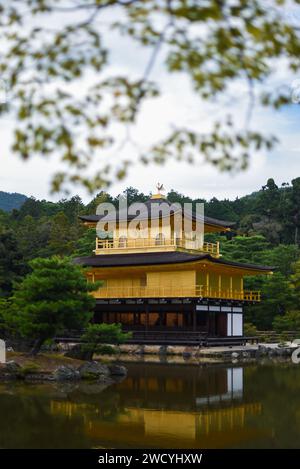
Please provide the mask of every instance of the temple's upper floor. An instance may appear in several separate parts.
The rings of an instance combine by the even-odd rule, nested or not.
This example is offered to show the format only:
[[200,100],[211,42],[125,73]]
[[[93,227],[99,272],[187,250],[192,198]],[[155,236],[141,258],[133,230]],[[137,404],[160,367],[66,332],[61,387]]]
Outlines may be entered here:
[[182,250],[208,253],[215,257],[220,257],[219,243],[208,243],[203,240],[206,233],[230,231],[234,223],[205,216],[202,209],[194,209],[188,205],[183,207],[178,204],[173,204],[160,194],[155,194],[143,204],[134,204],[130,207],[121,208],[111,212],[101,207],[96,215],[89,215],[80,217],[84,224],[97,229],[96,243],[94,253],[98,255],[103,254],[116,254],[152,252],[164,252]]

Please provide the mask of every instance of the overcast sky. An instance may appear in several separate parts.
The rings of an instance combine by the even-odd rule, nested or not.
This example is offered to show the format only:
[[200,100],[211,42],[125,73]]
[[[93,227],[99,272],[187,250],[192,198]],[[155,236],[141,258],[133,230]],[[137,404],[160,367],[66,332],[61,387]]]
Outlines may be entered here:
[[[220,173],[208,164],[198,164],[194,166],[183,163],[170,162],[163,167],[134,165],[130,170],[128,177],[120,183],[115,183],[109,191],[114,194],[118,194],[128,186],[133,186],[146,193],[154,190],[157,182],[162,182],[167,190],[174,189],[192,197],[204,197],[208,199],[213,197],[233,199],[259,189],[271,176],[279,184],[300,176],[300,136],[299,127],[300,105],[292,104],[279,112],[255,109],[252,118],[252,128],[274,133],[281,141],[274,151],[253,154],[248,170],[234,175]],[[151,78],[160,81],[163,92],[161,97],[145,104],[137,124],[131,132],[134,143],[128,142],[122,150],[122,154],[134,160],[137,158],[137,146],[144,147],[163,137],[172,124],[191,126],[196,129],[206,130],[216,117],[220,118],[233,109],[238,119],[242,119],[245,112],[244,107],[246,91],[241,84],[236,84],[227,96],[212,105],[202,102],[194,96],[188,80],[183,77],[176,75],[169,77],[163,71],[161,58],[154,69]],[[57,200],[63,194],[52,196],[49,192],[51,175],[59,169],[59,163],[55,155],[47,160],[35,156],[25,163],[10,151],[13,123],[7,115],[0,118],[0,190],[11,192],[18,192],[38,198]],[[112,71],[135,75],[142,72],[147,63],[149,56],[148,52],[142,51],[132,44],[116,37],[109,39],[112,46]],[[288,75],[283,66],[277,78],[279,85],[290,86],[295,78]],[[86,202],[92,196],[74,187],[73,194],[78,193]],[[96,160],[90,172],[97,168]],[[110,158],[116,156],[111,153]],[[84,82],[79,85],[84,86]]]

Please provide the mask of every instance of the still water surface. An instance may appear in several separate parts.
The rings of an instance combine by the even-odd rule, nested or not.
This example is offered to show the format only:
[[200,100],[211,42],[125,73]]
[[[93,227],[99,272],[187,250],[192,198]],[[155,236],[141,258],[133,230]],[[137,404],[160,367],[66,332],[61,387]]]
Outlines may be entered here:
[[214,365],[206,366],[138,363],[128,365],[128,377],[120,383],[104,390],[93,384],[18,385],[10,383],[0,385],[0,448],[267,448],[300,448],[300,365],[282,364],[270,364],[240,367]]

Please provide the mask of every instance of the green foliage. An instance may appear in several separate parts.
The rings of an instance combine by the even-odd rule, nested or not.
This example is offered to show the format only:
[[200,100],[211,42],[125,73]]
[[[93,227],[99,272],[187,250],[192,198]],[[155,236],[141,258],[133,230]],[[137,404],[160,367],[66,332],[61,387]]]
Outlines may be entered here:
[[[99,169],[93,176],[87,177],[85,171],[94,156],[103,155],[105,149],[117,144],[120,134],[113,131],[116,123],[125,126],[136,123],[144,101],[160,95],[162,87],[153,71],[161,48],[164,52],[161,65],[168,74],[184,74],[191,83],[196,97],[214,102],[218,96],[223,95],[236,84],[244,81],[250,93],[245,93],[246,109],[252,109],[254,95],[261,106],[277,109],[291,102],[289,89],[262,86],[275,72],[284,60],[286,69],[291,73],[297,73],[300,67],[299,55],[300,45],[299,31],[282,11],[285,0],[275,3],[273,8],[266,8],[264,0],[240,1],[235,2],[208,0],[204,3],[184,0],[166,0],[122,1],[118,0],[82,2],[71,0],[63,6],[52,0],[19,1],[11,0],[1,4],[0,38],[3,48],[0,63],[0,70],[10,96],[10,102],[1,106],[0,112],[11,112],[15,123],[13,150],[25,160],[33,156],[58,155],[68,170],[56,173],[51,185],[54,191],[71,184],[81,184],[91,191],[106,186],[114,179],[124,179],[130,162],[124,157],[118,162],[104,160]],[[239,121],[236,126],[230,112],[224,119],[216,120],[211,131],[206,133],[178,124],[161,141],[155,142],[134,160],[161,163],[172,157],[193,162],[196,155],[222,170],[245,168],[251,152],[272,147],[276,138],[259,130],[249,130],[250,126],[240,129]],[[126,41],[134,47],[144,48],[150,60],[133,80],[128,74],[118,74],[110,39],[112,29],[119,41]],[[98,21],[101,14],[106,13],[105,27]],[[267,190],[277,191],[270,179]],[[299,1],[291,0],[289,8],[293,8]],[[249,123],[249,110],[245,119]],[[88,74],[89,80],[82,80]]]
[[273,322],[273,327],[276,332],[280,333],[284,331],[300,331],[300,311],[289,311],[291,312],[287,312],[284,316],[276,316]]
[[76,247],[76,249],[73,255],[76,257],[85,256],[90,256],[92,252],[95,248],[95,241],[96,233],[94,228],[87,228],[82,236],[78,239]]
[[0,333],[5,334],[7,330],[6,320],[6,316],[9,308],[9,304],[8,300],[5,299],[0,297]]
[[1,231],[0,227],[0,296],[8,296],[12,292],[13,284],[22,278],[22,275],[26,272],[26,268],[24,262],[22,258],[22,254],[19,248],[15,234],[12,230],[7,230]]
[[49,240],[48,246],[50,253],[55,254],[62,256],[70,256],[73,252],[75,247],[76,239],[76,225],[75,227],[71,225],[66,215],[62,211],[52,218]]
[[293,264],[293,274],[291,275],[290,282],[291,294],[293,298],[294,309],[295,308],[300,309],[300,258],[298,261]]
[[37,340],[33,353],[37,353],[44,342],[66,329],[81,329],[86,326],[92,315],[95,301],[89,294],[96,286],[87,283],[80,267],[73,264],[66,258],[53,257],[48,259],[37,258],[29,263],[33,271],[28,274],[15,292],[9,320],[22,336]]
[[117,352],[116,348],[112,346],[104,344],[100,347],[99,348],[97,353],[103,355],[115,355]]
[[298,245],[292,245],[279,245],[274,247],[270,247],[269,249],[262,252],[260,258],[260,263],[267,265],[275,266],[278,272],[280,272],[286,279],[293,271],[293,266],[296,261],[300,258],[300,250]]
[[237,236],[229,240],[222,236],[221,245],[221,250],[224,258],[241,262],[268,265],[276,269],[272,276],[264,276],[250,277],[245,279],[245,289],[262,291],[262,303],[245,307],[246,317],[246,321],[254,323],[257,328],[265,330],[271,328],[275,316],[279,314],[284,314],[289,308],[293,307],[295,300],[292,294],[290,283],[290,276],[293,270],[293,264],[300,256],[300,251],[298,246],[294,245],[279,245],[274,247],[261,235],[254,236]]
[[82,336],[81,339],[83,343],[82,348],[83,352],[89,352],[91,359],[94,353],[100,354],[104,354],[111,353],[113,349],[108,346],[114,344],[118,345],[123,343],[131,337],[131,333],[123,333],[121,324],[107,324],[103,323],[101,324],[89,324],[86,331]]
[[293,299],[291,296],[291,292],[288,278],[284,277],[280,272],[275,272],[271,277],[251,277],[246,280],[245,285],[245,289],[262,290],[262,302],[255,305],[246,306],[245,311],[245,320],[254,323],[258,329],[267,330],[272,328],[272,324],[275,316],[279,314],[283,314],[293,305]]
[[17,235],[17,242],[23,257],[27,262],[36,257],[47,257],[50,253],[48,248],[51,226],[51,221],[45,217],[41,217],[40,219],[35,219],[32,215],[27,215],[18,222],[15,231]]
[[250,323],[244,323],[244,335],[249,337],[253,337],[257,335],[257,329],[255,325]]
[[261,257],[261,253],[269,247],[269,244],[263,236],[258,235],[256,236],[247,237],[245,236],[237,236],[231,240],[223,242],[221,245],[223,257],[229,260],[234,260],[240,262],[247,263],[251,262],[256,263]]

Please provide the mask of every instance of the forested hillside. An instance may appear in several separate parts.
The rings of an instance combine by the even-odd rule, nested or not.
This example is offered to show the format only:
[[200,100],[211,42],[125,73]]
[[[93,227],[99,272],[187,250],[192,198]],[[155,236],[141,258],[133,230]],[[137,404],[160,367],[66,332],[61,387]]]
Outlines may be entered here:
[[19,209],[25,201],[27,198],[26,196],[18,193],[9,193],[1,191],[0,192],[0,210],[4,211],[9,212],[14,209]]
[[[221,240],[221,252],[224,258],[275,266],[276,270],[273,276],[250,278],[246,281],[246,288],[263,290],[263,300],[261,304],[247,308],[247,320],[262,329],[271,329],[275,324],[278,329],[300,328],[300,247],[300,178],[296,178],[290,183],[286,183],[278,187],[273,179],[269,179],[265,185],[253,194],[233,200],[219,200],[214,198],[207,202],[200,198],[193,200],[172,190],[166,195],[171,202],[205,202],[205,214],[209,216],[236,222],[236,228],[234,232],[224,235],[207,235],[207,240]],[[90,255],[94,248],[95,236],[94,230],[83,228],[78,219],[78,214],[95,214],[97,205],[102,201],[109,201],[116,204],[118,199],[102,192],[85,206],[80,198],[76,197],[56,203],[28,198],[19,209],[15,209],[10,212],[0,211],[0,296],[9,297],[18,283],[29,270],[28,263],[31,259],[38,257],[46,257],[56,254],[60,256]],[[127,188],[128,203],[147,200],[148,195],[140,193],[135,188]]]

